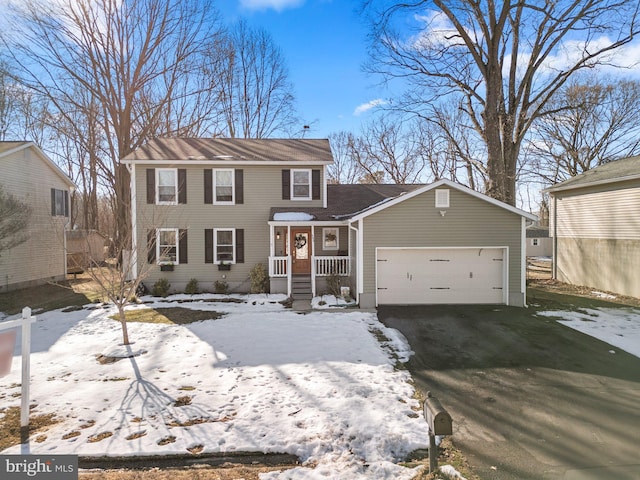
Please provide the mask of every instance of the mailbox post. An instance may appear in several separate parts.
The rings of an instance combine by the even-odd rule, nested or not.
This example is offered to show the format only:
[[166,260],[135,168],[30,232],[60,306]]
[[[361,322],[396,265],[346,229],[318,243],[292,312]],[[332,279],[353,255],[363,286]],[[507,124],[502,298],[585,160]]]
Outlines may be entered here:
[[437,448],[435,438],[437,436],[452,435],[452,420],[449,414],[435,397],[432,397],[431,392],[427,392],[427,397],[424,403],[424,413],[429,429],[429,473],[434,472],[437,468]]

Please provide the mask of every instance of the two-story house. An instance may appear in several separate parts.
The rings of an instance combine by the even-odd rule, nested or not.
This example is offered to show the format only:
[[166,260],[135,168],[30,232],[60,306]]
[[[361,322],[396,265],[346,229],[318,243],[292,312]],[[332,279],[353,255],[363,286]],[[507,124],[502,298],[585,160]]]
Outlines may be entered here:
[[131,174],[135,259],[137,271],[145,270],[147,287],[164,276],[178,292],[194,277],[203,289],[212,290],[215,281],[226,281],[232,291],[249,291],[249,272],[258,262],[268,266],[271,292],[304,297],[324,293],[327,275],[339,275],[363,308],[380,304],[433,303],[492,303],[521,305],[525,304],[525,220],[537,217],[444,179],[429,185],[328,185],[326,168],[334,161],[327,139],[209,139],[175,138],[153,140],[123,159]]
[[0,291],[13,290],[52,281],[64,280],[66,276],[66,246],[65,231],[70,228],[70,199],[75,186],[71,179],[34,143],[25,141],[0,142],[0,184],[5,192],[12,195],[30,208],[30,215],[28,225],[24,233],[27,240],[7,251],[0,252]]

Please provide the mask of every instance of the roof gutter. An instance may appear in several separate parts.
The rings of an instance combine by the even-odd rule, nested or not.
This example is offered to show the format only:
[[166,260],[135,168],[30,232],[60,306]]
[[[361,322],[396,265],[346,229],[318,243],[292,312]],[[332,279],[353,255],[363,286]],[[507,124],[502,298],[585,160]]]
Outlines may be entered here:
[[589,182],[564,186],[550,187],[542,190],[543,193],[554,193],[562,191],[570,190],[589,187],[622,182],[636,180],[640,179],[640,174],[631,175],[622,177],[614,177],[616,178],[602,180]]

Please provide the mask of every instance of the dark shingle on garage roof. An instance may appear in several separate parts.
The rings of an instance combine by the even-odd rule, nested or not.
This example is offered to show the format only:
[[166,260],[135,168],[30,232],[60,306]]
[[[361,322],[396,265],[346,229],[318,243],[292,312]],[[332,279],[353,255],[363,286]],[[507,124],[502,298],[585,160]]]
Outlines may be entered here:
[[226,138],[155,138],[128,155],[122,160],[129,161],[151,161],[158,160],[181,161],[249,161],[254,162],[286,161],[332,163],[333,159],[328,139],[248,139]]
[[273,220],[274,214],[288,212],[298,212],[313,215],[315,221],[325,221],[342,220],[353,216],[374,206],[412,191],[423,186],[419,184],[408,185],[386,184],[354,184],[342,185],[329,184],[327,188],[327,197],[328,201],[326,209],[319,207],[275,207],[271,209],[270,220]]

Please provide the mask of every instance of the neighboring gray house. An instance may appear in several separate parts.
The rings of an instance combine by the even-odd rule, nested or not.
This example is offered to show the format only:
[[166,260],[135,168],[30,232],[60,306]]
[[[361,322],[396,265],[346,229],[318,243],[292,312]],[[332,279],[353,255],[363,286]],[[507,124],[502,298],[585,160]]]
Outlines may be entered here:
[[28,237],[27,241],[1,254],[0,259],[0,291],[7,291],[52,281],[64,280],[66,276],[66,255],[65,230],[69,229],[70,215],[70,197],[75,187],[73,183],[55,163],[38,147],[33,142],[0,142],[0,182],[5,192],[11,194],[31,207],[31,216],[26,233]]
[[553,277],[563,282],[586,286],[640,298],[640,157],[632,157],[604,164],[545,190],[550,194],[550,234],[553,238],[554,262]]
[[528,257],[551,257],[553,252],[553,242],[549,235],[549,229],[550,228],[536,225],[531,225],[526,228],[527,245],[526,246],[526,253]]
[[272,292],[304,297],[324,293],[326,276],[337,273],[363,308],[386,304],[472,303],[525,305],[525,222],[537,217],[444,179],[429,185],[327,185],[326,167],[334,162],[328,140],[296,139],[155,139],[122,160],[131,170],[137,268],[148,270],[145,282],[148,286],[164,276],[177,291],[183,289],[192,277],[205,289],[212,289],[214,281],[226,281],[233,291],[249,291],[249,270],[258,263],[267,264]]

